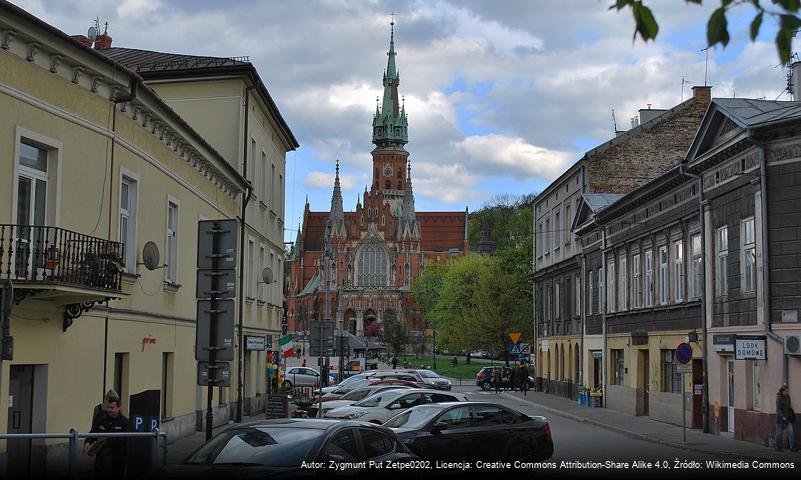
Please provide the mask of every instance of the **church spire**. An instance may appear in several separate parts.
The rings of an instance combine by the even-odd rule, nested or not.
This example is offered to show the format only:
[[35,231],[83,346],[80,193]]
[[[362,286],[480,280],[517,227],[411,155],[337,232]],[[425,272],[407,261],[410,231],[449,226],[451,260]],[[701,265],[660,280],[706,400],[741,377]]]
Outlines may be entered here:
[[387,54],[389,58],[383,79],[384,92],[380,112],[377,108],[373,121],[373,144],[382,149],[398,149],[403,150],[403,145],[408,142],[407,124],[405,114],[405,109],[401,110],[398,91],[399,75],[395,60],[396,54],[394,44],[394,18],[391,24],[390,48]]
[[333,194],[332,193],[331,208],[329,216],[331,231],[332,236],[338,236],[345,237],[345,221],[339,174],[339,159],[336,160],[336,169]]

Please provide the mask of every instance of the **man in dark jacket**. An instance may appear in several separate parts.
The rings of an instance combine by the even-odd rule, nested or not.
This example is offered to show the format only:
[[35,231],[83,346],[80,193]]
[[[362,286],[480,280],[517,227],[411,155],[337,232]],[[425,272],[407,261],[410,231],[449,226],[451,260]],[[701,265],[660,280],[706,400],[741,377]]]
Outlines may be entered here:
[[[95,456],[94,471],[95,478],[104,478],[113,476],[121,479],[125,474],[127,459],[127,438],[87,438],[84,444],[84,451],[91,456]],[[121,433],[129,431],[129,420],[120,412],[120,401],[118,397],[111,397],[107,395],[103,409],[94,416],[90,433]]]
[[521,360],[520,364],[517,369],[518,373],[519,388],[526,396],[529,385],[528,384],[529,372],[525,360]]
[[789,446],[791,451],[797,451],[795,444],[793,424],[791,417],[792,406],[787,385],[783,385],[778,391],[776,401],[776,426],[775,449],[782,452],[782,434],[785,429],[788,433]]

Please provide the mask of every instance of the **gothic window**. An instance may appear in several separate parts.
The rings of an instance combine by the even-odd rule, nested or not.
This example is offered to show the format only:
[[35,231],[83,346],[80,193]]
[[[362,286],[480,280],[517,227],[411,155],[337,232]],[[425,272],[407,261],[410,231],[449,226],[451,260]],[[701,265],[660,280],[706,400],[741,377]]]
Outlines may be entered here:
[[397,183],[397,188],[398,190],[402,190],[402,183],[403,182],[399,181]]
[[385,217],[383,214],[381,217],[381,225],[384,226],[385,226],[386,222],[385,221]]
[[410,265],[408,257],[407,258],[405,264],[404,282],[404,286],[408,287],[410,283]]
[[364,216],[360,216],[360,225],[363,226],[364,224]]
[[402,169],[399,168],[397,172],[397,177],[398,179],[402,179]]
[[391,182],[388,180],[387,179],[385,186],[385,187],[387,190],[391,189]]
[[357,256],[357,286],[387,286],[388,258],[388,254],[385,247],[379,242],[368,242],[363,245]]

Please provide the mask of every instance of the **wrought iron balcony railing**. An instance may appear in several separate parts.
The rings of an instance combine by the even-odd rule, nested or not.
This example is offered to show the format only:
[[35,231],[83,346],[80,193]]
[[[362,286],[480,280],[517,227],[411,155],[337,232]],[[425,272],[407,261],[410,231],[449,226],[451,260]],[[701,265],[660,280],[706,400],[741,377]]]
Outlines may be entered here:
[[0,224],[0,279],[10,279],[14,282],[22,284],[28,283],[49,284],[114,291],[120,291],[123,250],[123,244],[56,227],[4,224]]

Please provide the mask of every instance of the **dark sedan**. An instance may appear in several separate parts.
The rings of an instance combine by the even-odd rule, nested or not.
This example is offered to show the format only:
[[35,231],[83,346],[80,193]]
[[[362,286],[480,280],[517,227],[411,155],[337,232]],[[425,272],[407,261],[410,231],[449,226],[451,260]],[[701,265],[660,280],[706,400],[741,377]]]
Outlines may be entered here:
[[416,406],[388,420],[383,426],[392,428],[411,451],[427,460],[477,460],[538,461],[551,458],[554,448],[549,425],[543,417],[531,417],[503,405],[485,402],[449,402]]
[[381,426],[364,422],[317,419],[275,419],[244,425],[234,426],[218,434],[189,456],[181,465],[170,472],[179,476],[227,477],[260,476],[267,474],[285,474],[293,476],[299,473],[334,473],[328,470],[331,461],[340,464],[375,461],[403,461],[419,459],[398,438],[392,430]]

